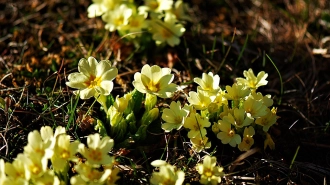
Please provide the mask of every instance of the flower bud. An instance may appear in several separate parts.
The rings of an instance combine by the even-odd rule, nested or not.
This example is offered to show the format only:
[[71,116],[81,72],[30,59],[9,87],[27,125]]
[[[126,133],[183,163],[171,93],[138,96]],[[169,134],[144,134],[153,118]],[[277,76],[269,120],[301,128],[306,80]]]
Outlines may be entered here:
[[153,121],[157,119],[159,115],[159,110],[158,108],[154,108],[152,109],[143,115],[142,120],[141,120],[143,125],[148,125]]
[[117,96],[115,101],[114,106],[118,111],[122,113],[123,112],[125,111],[128,105],[128,103],[129,99],[126,99],[125,96],[120,98],[118,97],[120,96]]
[[148,93],[146,94],[145,105],[146,111],[148,111],[155,107],[155,106],[157,102],[157,97],[156,95],[148,94]]

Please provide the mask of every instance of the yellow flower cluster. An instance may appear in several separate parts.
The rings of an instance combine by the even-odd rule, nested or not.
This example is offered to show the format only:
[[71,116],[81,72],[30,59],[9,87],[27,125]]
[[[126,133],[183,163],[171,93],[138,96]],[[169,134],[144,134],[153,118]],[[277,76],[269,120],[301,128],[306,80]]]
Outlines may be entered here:
[[[235,83],[231,86],[226,86],[226,90],[223,94],[223,98],[228,102],[222,104],[220,108],[223,110],[219,114],[219,120],[212,125],[212,130],[222,142],[224,144],[228,144],[234,147],[238,146],[239,150],[244,151],[249,150],[254,143],[253,136],[257,133],[262,135],[267,140],[271,139],[270,135],[267,133],[270,127],[275,124],[278,118],[276,114],[276,108],[271,108],[273,101],[270,95],[263,96],[260,92],[257,92],[257,88],[267,84],[266,77],[267,79],[268,74],[262,71],[255,76],[252,69],[243,72],[245,78],[237,78]],[[265,145],[265,147],[270,145]]]
[[[15,184],[20,184],[24,185],[33,184],[39,185],[44,184],[60,185],[61,184],[73,184],[80,185],[94,183],[92,184],[109,185],[114,184],[119,178],[118,174],[119,170],[114,167],[114,157],[110,157],[108,153],[112,148],[114,144],[114,141],[108,137],[104,137],[101,139],[99,134],[89,135],[87,138],[87,146],[86,146],[78,141],[71,142],[70,136],[66,134],[65,128],[60,126],[56,128],[55,133],[53,133],[52,127],[47,126],[40,128],[40,132],[36,130],[28,134],[28,143],[24,148],[24,152],[17,155],[17,156],[12,163],[7,162],[5,163],[3,159],[0,159],[0,185]],[[75,171],[75,175],[69,177],[68,172],[71,170]],[[103,170],[100,170],[101,165]]]
[[141,32],[147,32],[152,35],[152,39],[156,41],[156,44],[166,43],[172,47],[180,43],[179,37],[181,37],[185,31],[183,25],[186,21],[190,21],[190,18],[187,14],[188,5],[181,0],[177,0],[174,4],[173,0],[145,0],[144,5],[138,6],[132,1],[104,0],[93,0],[93,3],[87,9],[89,18],[100,16],[105,23],[105,28],[111,32],[116,31],[122,35],[126,34],[133,39],[142,35]]
[[226,86],[226,90],[222,90],[219,85],[220,81],[220,77],[210,72],[208,74],[203,73],[202,78],[194,78],[194,82],[198,84],[197,92],[191,91],[187,97],[189,104],[185,104],[182,108],[180,103],[172,102],[169,109],[167,108],[163,110],[162,118],[165,122],[162,127],[167,133],[173,129],[180,129],[182,124],[184,128],[189,129],[188,136],[190,139],[193,149],[197,152],[210,148],[211,144],[208,139],[206,128],[210,127],[212,121],[212,130],[217,136],[223,144],[228,144],[233,147],[238,146],[238,150],[245,151],[250,149],[254,143],[253,136],[257,133],[265,138],[265,147],[269,146],[272,150],[274,147],[274,143],[268,133],[269,128],[277,122],[276,108],[272,108],[273,102],[270,95],[263,96],[261,93],[256,91],[258,87],[268,84],[266,80],[267,74],[261,71],[256,77],[251,68],[247,71],[243,71],[246,78],[237,78],[237,82],[230,86]]

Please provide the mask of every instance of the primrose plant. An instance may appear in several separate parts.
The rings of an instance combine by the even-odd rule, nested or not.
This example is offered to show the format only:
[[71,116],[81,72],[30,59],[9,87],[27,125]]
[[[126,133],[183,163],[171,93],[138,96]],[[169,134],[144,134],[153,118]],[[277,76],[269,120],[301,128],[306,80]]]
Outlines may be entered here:
[[202,78],[194,78],[194,82],[198,84],[197,91],[190,91],[186,96],[188,103],[183,104],[178,101],[171,101],[168,108],[163,108],[157,105],[160,99],[168,99],[173,97],[174,93],[180,93],[176,84],[172,83],[174,76],[169,68],[161,68],[156,65],[152,66],[144,65],[141,71],[136,73],[132,83],[135,89],[121,97],[118,96],[114,99],[110,93],[113,87],[113,80],[118,72],[115,67],[111,67],[110,62],[105,60],[98,62],[92,56],[87,59],[81,59],[78,65],[78,72],[69,75],[67,85],[77,89],[74,93],[79,94],[81,99],[87,99],[94,96],[101,105],[106,115],[106,120],[97,119],[97,123],[96,127],[102,135],[109,135],[118,141],[128,142],[130,139],[143,141],[146,137],[147,129],[150,124],[156,120],[159,122],[163,119],[163,123],[160,127],[166,132],[170,132],[176,130],[187,129],[192,148],[197,152],[200,152],[211,147],[211,142],[208,135],[214,133],[223,144],[228,144],[233,147],[237,147],[242,151],[248,151],[254,144],[254,135],[259,135],[264,138],[264,148],[268,147],[274,150],[274,143],[268,132],[271,126],[275,124],[278,118],[276,114],[276,108],[272,107],[273,101],[270,95],[263,95],[257,91],[258,88],[267,84],[266,79],[268,75],[264,72],[259,72],[256,77],[252,69],[243,72],[244,78],[236,78],[236,82],[231,86],[227,85],[224,90],[219,87],[220,77],[212,72],[202,74]]
[[[241,151],[248,151],[254,144],[254,136],[258,135],[264,138],[264,148],[274,149],[275,145],[272,138],[268,132],[271,126],[275,124],[278,118],[271,96],[257,92],[258,88],[267,84],[267,74],[262,71],[255,75],[252,69],[243,72],[244,78],[236,78],[236,83],[223,89],[219,87],[220,77],[212,72],[202,74],[202,78],[194,78],[193,80],[197,85],[197,91],[191,91],[187,94],[183,94],[188,102],[183,104],[179,101],[169,101],[169,105],[164,107],[160,102],[165,102],[176,94],[184,93],[179,86],[173,83],[174,76],[169,68],[162,68],[156,65],[151,66],[147,64],[142,67],[141,72],[136,72],[132,83],[135,88],[132,92],[114,98],[111,94],[113,87],[113,80],[119,71],[107,60],[97,61],[93,56],[86,59],[80,59],[78,66],[78,72],[69,75],[67,85],[76,89],[74,93],[82,99],[87,99],[94,97],[95,101],[99,102],[106,118],[97,118],[95,127],[104,138],[109,136],[118,142],[121,147],[127,146],[132,142],[143,142],[147,136],[147,130],[150,124],[154,123],[167,133],[175,131],[188,130],[187,136],[190,140],[190,145],[193,150],[198,153],[211,147],[211,142],[219,143],[208,138],[213,133],[224,144],[228,144],[232,147],[236,147]],[[182,184],[184,177],[180,170],[163,161],[156,161],[151,164],[160,170],[152,175],[150,182],[154,184],[160,183],[165,179],[176,184]],[[200,183],[205,184],[212,184],[219,183],[224,175],[221,168],[215,166],[216,159],[206,157],[203,164],[198,165],[196,169],[200,174]],[[87,160],[86,164],[93,165],[93,155],[82,149],[79,151]],[[81,165],[81,169],[85,169],[85,163]]]
[[187,14],[188,5],[181,0],[176,1],[170,0],[145,0],[143,5],[137,6],[139,5],[132,0],[123,1],[113,0],[93,0],[93,2],[87,9],[89,18],[99,17],[100,15],[105,24],[105,28],[111,32],[117,31],[121,37],[125,35],[128,39],[137,41],[142,39],[147,40],[145,37],[150,37],[155,41],[157,45],[163,44],[167,44],[173,47],[174,46],[180,43],[179,37],[181,37],[185,31],[184,25],[187,21],[191,21],[191,19]]

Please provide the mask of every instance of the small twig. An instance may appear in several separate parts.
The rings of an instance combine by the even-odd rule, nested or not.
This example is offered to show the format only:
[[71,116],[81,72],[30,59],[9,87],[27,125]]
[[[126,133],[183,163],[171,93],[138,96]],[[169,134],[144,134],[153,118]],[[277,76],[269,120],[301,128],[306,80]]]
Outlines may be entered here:
[[6,152],[5,153],[7,157],[8,153],[8,144],[5,138],[1,132],[0,135],[3,139],[3,140],[5,143],[5,144],[2,148],[1,146],[0,152],[3,148],[4,147],[6,147]]

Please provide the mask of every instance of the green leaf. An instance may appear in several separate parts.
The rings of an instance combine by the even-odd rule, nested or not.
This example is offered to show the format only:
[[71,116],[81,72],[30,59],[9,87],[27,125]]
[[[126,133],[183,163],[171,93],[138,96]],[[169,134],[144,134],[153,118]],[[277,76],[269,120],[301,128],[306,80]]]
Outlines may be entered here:
[[137,114],[140,110],[141,108],[144,95],[144,94],[141,93],[135,89],[134,89],[132,93],[133,110],[133,111],[136,116]]

